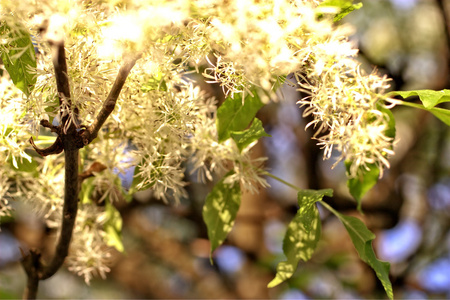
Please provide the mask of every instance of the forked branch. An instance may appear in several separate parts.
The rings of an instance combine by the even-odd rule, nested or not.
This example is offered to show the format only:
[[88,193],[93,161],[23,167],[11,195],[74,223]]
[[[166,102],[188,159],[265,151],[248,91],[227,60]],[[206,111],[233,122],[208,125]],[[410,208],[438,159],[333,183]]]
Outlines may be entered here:
[[43,263],[39,250],[31,249],[29,254],[23,254],[23,266],[27,275],[27,285],[23,297],[27,299],[36,299],[39,281],[46,279],[54,275],[64,262],[67,256],[75,224],[78,206],[79,182],[79,168],[78,164],[79,149],[90,143],[96,136],[108,117],[112,113],[119,95],[130,72],[140,55],[132,57],[126,59],[119,72],[110,92],[93,124],[83,130],[79,124],[77,107],[72,107],[70,95],[69,79],[63,41],[50,41],[54,55],[53,60],[59,100],[61,109],[64,106],[69,107],[72,112],[72,120],[67,113],[63,118],[59,126],[53,126],[46,120],[41,121],[41,125],[59,134],[53,146],[43,149],[38,148],[30,137],[30,142],[35,150],[42,156],[64,152],[65,158],[64,202],[61,229],[54,256],[49,263]]
[[92,140],[96,138],[100,129],[114,109],[118,98],[120,93],[129,74],[136,62],[141,56],[140,54],[138,55],[125,57],[124,64],[120,67],[119,72],[111,89],[111,90],[103,104],[102,107],[95,120],[82,134],[83,141],[84,145],[89,144]]

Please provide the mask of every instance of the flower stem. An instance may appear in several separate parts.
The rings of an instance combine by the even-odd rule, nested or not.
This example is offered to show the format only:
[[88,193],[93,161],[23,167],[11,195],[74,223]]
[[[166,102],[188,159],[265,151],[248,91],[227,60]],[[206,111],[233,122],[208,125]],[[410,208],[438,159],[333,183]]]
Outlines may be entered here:
[[266,171],[264,171],[261,173],[272,178],[296,190],[297,191],[303,190],[302,189],[282,179]]

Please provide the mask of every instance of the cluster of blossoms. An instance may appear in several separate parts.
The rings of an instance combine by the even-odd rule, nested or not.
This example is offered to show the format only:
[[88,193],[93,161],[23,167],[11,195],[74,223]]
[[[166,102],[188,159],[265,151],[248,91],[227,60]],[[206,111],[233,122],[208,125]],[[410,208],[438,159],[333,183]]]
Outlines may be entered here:
[[[41,118],[58,123],[58,114],[70,115],[76,106],[82,125],[89,125],[94,119],[109,91],[124,56],[137,51],[141,56],[128,78],[113,112],[94,142],[81,150],[81,162],[85,167],[97,161],[106,167],[87,183],[102,193],[99,201],[113,202],[124,194],[118,174],[131,166],[137,166],[136,175],[140,182],[131,189],[151,188],[155,197],[168,201],[187,197],[184,177],[187,165],[203,180],[212,180],[215,173],[235,172],[226,178],[226,183],[240,183],[245,190],[256,191],[258,186],[267,187],[262,168],[264,158],[255,159],[249,154],[254,142],[241,151],[232,139],[219,143],[216,123],[217,103],[198,88],[192,74],[201,69],[206,80],[219,83],[227,96],[239,93],[257,94],[264,103],[270,100],[280,79],[294,73],[299,88],[310,95],[298,102],[305,107],[304,115],[313,115],[313,121],[308,126],[318,127],[316,137],[325,149],[325,157],[329,158],[334,147],[341,152],[341,159],[351,160],[350,174],[355,177],[360,169],[374,163],[381,169],[389,164],[387,159],[392,141],[386,134],[389,118],[379,107],[384,91],[389,86],[386,79],[375,74],[363,75],[355,59],[356,51],[347,40],[348,29],[332,23],[330,10],[318,6],[321,1],[295,0],[272,0],[156,1],[141,0],[87,1],[45,0],[36,5],[34,0],[16,2],[1,1],[3,15],[14,13],[31,31],[38,47],[36,76],[37,82],[29,96],[8,94],[11,88],[1,88],[0,106],[2,120],[10,120],[0,124],[0,165],[10,158],[32,159],[25,151],[27,138],[24,125],[37,137]],[[44,216],[52,229],[60,225],[63,184],[63,163],[60,158],[51,156],[43,158],[33,157],[39,164],[38,172],[26,173],[9,166],[10,173],[0,173],[1,214],[6,203],[5,194],[28,200]],[[72,270],[85,276],[87,281],[95,274],[105,275],[109,258],[104,224],[108,222],[93,201],[86,201],[80,208],[68,262]],[[38,28],[44,21],[48,23],[48,33],[65,40],[72,106],[65,103],[59,110],[51,50],[39,34]]]

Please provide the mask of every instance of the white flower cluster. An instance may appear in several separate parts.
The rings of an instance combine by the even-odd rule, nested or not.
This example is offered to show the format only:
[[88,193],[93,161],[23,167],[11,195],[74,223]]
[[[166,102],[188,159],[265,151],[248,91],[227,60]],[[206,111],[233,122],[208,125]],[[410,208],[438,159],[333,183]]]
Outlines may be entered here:
[[99,207],[91,205],[81,205],[79,209],[73,237],[70,248],[70,252],[66,260],[67,265],[69,270],[80,276],[83,276],[86,283],[89,284],[91,279],[95,276],[100,276],[105,280],[106,274],[111,270],[108,266],[111,260],[111,249],[106,245],[104,241],[106,233],[103,226],[107,220],[105,212]]
[[384,92],[390,87],[389,80],[386,76],[381,76],[374,72],[367,75],[360,69],[360,65],[354,57],[357,52],[347,39],[348,29],[344,27],[331,31],[332,27],[330,23],[330,34],[317,40],[312,40],[301,50],[305,56],[306,67],[294,73],[297,82],[301,87],[301,91],[309,95],[298,102],[304,109],[304,116],[312,115],[313,120],[306,126],[316,128],[315,136],[324,150],[324,159],[330,158],[334,148],[340,152],[340,156],[335,164],[342,160],[350,161],[349,175],[353,177],[358,175],[360,171],[374,165],[380,170],[380,176],[382,176],[384,167],[389,168],[388,155],[393,155],[392,146],[393,138],[388,136],[390,116],[383,109]]
[[[194,85],[191,73],[202,70],[206,80],[219,83],[226,95],[257,92],[264,103],[270,100],[280,79],[293,73],[302,91],[310,95],[298,102],[314,120],[307,125],[317,128],[316,137],[325,150],[325,158],[329,158],[334,148],[341,152],[340,160],[351,160],[350,174],[355,177],[360,169],[375,163],[381,170],[389,165],[387,159],[392,141],[386,134],[389,117],[379,106],[384,92],[389,86],[387,79],[374,74],[364,75],[354,57],[357,52],[348,41],[349,28],[335,26],[327,12],[318,5],[320,1],[296,0],[227,0],[161,1],[157,0],[91,1],[43,0],[37,5],[35,0],[1,1],[2,13],[13,13],[34,33],[39,49],[36,85],[28,99],[1,81],[0,165],[8,159],[30,158],[24,151],[28,137],[23,125],[29,126],[30,131],[37,135],[41,119],[57,118],[57,112],[70,116],[76,106],[82,125],[91,125],[108,94],[124,56],[131,52],[137,52],[142,56],[133,68],[121,92],[114,111],[95,140],[81,151],[81,162],[85,166],[98,161],[107,168],[96,175],[92,182],[103,194],[100,201],[116,201],[122,191],[115,168],[122,172],[128,165],[137,165],[138,188],[151,188],[158,199],[178,201],[186,196],[184,175],[188,166],[203,180],[212,180],[214,173],[234,172],[226,178],[226,183],[239,183],[243,189],[252,191],[269,186],[263,176],[264,158],[253,158],[251,154],[253,143],[240,150],[232,139],[219,143],[216,124],[217,104]],[[63,164],[61,156],[32,159],[40,163],[36,174],[12,170],[11,174],[0,173],[0,192],[3,206],[5,194],[32,202],[35,209],[45,216],[51,229],[59,226],[63,191]],[[94,273],[104,276],[110,258],[105,243],[102,214],[97,206],[85,203],[80,207],[69,262],[70,269],[89,280]],[[71,90],[71,108],[66,101],[59,111],[51,51],[36,29],[45,19],[49,24],[47,39],[64,38]]]

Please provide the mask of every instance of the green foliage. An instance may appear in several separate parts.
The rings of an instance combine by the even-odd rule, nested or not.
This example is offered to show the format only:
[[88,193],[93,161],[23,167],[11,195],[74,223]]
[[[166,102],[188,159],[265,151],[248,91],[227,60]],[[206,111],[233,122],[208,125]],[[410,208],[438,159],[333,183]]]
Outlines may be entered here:
[[243,101],[242,97],[242,93],[234,95],[234,98],[228,97],[222,105],[217,109],[217,121],[216,125],[218,130],[218,136],[219,142],[223,142],[229,138],[232,132],[245,130],[253,119],[258,111],[263,105],[258,96],[252,97],[251,95],[247,95]]
[[[374,164],[370,164],[365,168],[360,168],[358,175],[355,177],[349,177],[347,181],[347,186],[351,195],[352,195],[357,202],[357,207],[360,212],[362,212],[361,206],[362,202],[362,197],[372,188],[373,188],[378,181],[380,173],[379,168]],[[386,137],[391,138],[393,143],[396,134],[395,121],[394,116],[390,110],[383,107],[379,104],[378,110],[384,113],[389,119],[388,123],[388,127],[385,132]],[[350,174],[350,167],[352,163],[351,161],[346,161],[345,163],[347,174]]]
[[427,110],[429,111],[439,119],[447,125],[450,126],[450,110],[439,108],[434,107],[434,108]]
[[440,91],[426,90],[400,91],[394,91],[389,93],[389,96],[398,95],[404,98],[407,98],[413,96],[418,96],[421,101],[423,105],[407,102],[400,101],[402,102],[400,104],[408,106],[426,110],[430,112],[438,118],[447,125],[450,126],[450,110],[436,107],[435,106],[441,103],[450,102],[450,90],[445,89]]
[[339,8],[339,13],[336,14],[333,20],[336,22],[340,20],[353,11],[356,10],[360,9],[363,5],[362,3],[358,3],[354,4],[352,0],[324,0],[320,5],[320,6],[325,7],[335,7]]
[[142,84],[141,88],[140,88],[142,92],[147,92],[155,90],[167,91],[167,86],[163,76],[163,72],[159,72],[152,78],[151,78],[146,82]]
[[94,177],[89,177],[91,178],[87,178],[82,182],[80,191],[79,196],[79,197],[81,204],[87,204],[92,203],[91,198],[92,192],[93,192],[95,188],[94,181]]
[[16,21],[14,28],[10,27],[6,22],[2,22],[0,26],[0,37],[8,39],[8,42],[0,47],[0,55],[5,67],[9,74],[14,84],[18,88],[28,96],[36,83],[35,68],[36,70],[36,58],[33,45],[28,30],[21,24]]
[[[380,171],[376,165],[373,164],[368,166],[367,165],[368,169],[361,169],[361,173],[360,176],[355,177],[347,179],[347,186],[349,189],[350,193],[354,198],[357,202],[358,210],[361,211],[361,200],[364,195],[378,182],[379,176]],[[347,161],[345,163],[348,173],[351,163],[351,162]]]
[[37,168],[39,164],[36,160],[31,158],[25,160],[22,156],[19,160],[15,157],[11,156],[7,159],[11,165],[17,169],[22,172],[32,173],[34,177],[38,176]]
[[288,82],[288,84],[292,85],[289,80],[287,80],[287,77],[288,76],[282,75],[284,76],[279,76],[277,77],[275,82],[272,88],[273,91],[277,91],[286,81],[286,79]]
[[277,267],[277,272],[275,277],[268,285],[268,287],[273,287],[290,278],[295,271],[300,260],[306,261],[310,259],[315,249],[320,238],[321,228],[319,213],[315,203],[322,200],[325,195],[332,197],[333,191],[329,189],[324,190],[300,190],[298,193],[298,203],[300,208],[294,218],[289,225],[283,241],[283,251],[287,260],[279,263]]
[[391,94],[400,96],[406,98],[414,96],[418,96],[426,109],[430,109],[434,107],[440,103],[446,102],[450,102],[450,90],[446,89],[439,91],[424,89],[425,90],[402,91],[397,91],[391,92]]
[[396,135],[395,118],[391,110],[388,109],[383,107],[380,105],[377,106],[378,110],[385,114],[388,118],[389,117],[388,123],[388,127],[385,132],[385,135],[393,140],[395,140],[394,139]]
[[105,209],[106,213],[106,221],[103,226],[106,233],[105,239],[106,245],[114,247],[120,252],[124,252],[124,248],[121,237],[122,227],[122,219],[120,214],[116,208],[108,201],[106,201]]
[[240,151],[241,151],[250,144],[255,141],[262,137],[267,136],[265,137],[270,137],[270,135],[266,133],[263,127],[261,120],[255,118],[249,128],[243,131],[235,131],[230,133],[232,138],[236,143]]
[[393,292],[391,283],[389,279],[389,274],[390,264],[379,260],[376,257],[372,247],[372,242],[375,238],[375,236],[365,225],[362,221],[355,217],[343,215],[334,210],[331,210],[341,221],[345,227],[361,259],[365,262],[375,271],[376,275],[381,282],[389,298],[393,300]]
[[224,183],[227,177],[233,173],[229,172],[224,178],[217,183],[209,194],[207,195],[202,214],[205,223],[207,227],[208,235],[211,245],[211,255],[214,250],[223,243],[228,234],[232,229],[241,201],[241,192],[239,183],[235,183],[232,185]]

